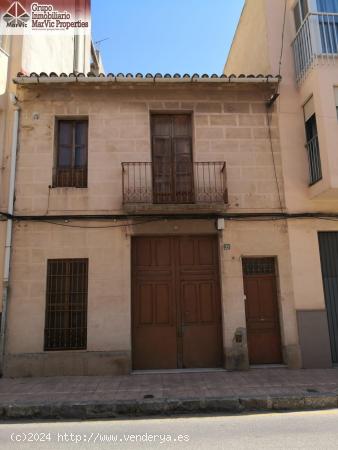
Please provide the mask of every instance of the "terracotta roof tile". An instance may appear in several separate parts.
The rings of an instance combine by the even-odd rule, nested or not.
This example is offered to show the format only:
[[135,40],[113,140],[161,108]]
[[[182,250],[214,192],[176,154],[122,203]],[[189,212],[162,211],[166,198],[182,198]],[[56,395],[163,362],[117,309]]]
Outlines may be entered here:
[[278,75],[274,76],[270,74],[265,75],[261,74],[253,75],[255,74],[232,74],[228,75],[222,74],[221,75],[215,74],[201,74],[195,73],[191,75],[187,73],[182,75],[178,73],[172,74],[167,73],[165,74],[158,73],[154,74],[149,73],[145,74],[139,73],[134,74],[128,73],[127,74],[121,73],[116,74],[112,73],[105,74],[100,72],[99,76],[92,72],[86,74],[82,73],[62,73],[58,74],[52,71],[49,75],[45,72],[41,72],[40,74],[33,72],[28,75],[21,72],[19,72],[16,78],[93,78],[104,78],[108,80],[120,78],[125,79],[156,79],[160,78],[173,79],[200,79],[198,78],[207,79],[209,78],[214,79],[229,79],[227,80],[237,79],[278,79],[282,78]]

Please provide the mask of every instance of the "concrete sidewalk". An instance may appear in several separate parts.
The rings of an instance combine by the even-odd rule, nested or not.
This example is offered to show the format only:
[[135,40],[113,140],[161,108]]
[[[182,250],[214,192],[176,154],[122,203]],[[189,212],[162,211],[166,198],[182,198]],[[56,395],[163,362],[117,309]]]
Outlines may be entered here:
[[290,370],[281,368],[273,369],[252,369],[247,372],[222,372],[162,373],[135,374],[128,376],[100,377],[68,377],[46,378],[0,379],[0,419],[79,419],[120,417],[124,415],[134,416],[205,413],[218,412],[229,412],[233,413],[249,411],[288,410],[300,410],[338,407],[338,369],[326,370]]

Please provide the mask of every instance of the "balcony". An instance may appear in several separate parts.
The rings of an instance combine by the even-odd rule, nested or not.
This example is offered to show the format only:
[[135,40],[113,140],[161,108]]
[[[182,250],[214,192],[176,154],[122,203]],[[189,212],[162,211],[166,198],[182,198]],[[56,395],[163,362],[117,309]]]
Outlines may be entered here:
[[318,64],[335,64],[338,56],[338,13],[309,13],[306,17],[298,31],[292,45],[293,47],[297,81],[300,82],[304,80],[309,69]]
[[166,164],[157,164],[149,162],[122,162],[123,204],[125,209],[135,211],[174,212],[184,212],[205,210],[211,212],[224,210],[228,202],[226,174],[226,162],[210,162],[180,163],[178,167],[172,167]]

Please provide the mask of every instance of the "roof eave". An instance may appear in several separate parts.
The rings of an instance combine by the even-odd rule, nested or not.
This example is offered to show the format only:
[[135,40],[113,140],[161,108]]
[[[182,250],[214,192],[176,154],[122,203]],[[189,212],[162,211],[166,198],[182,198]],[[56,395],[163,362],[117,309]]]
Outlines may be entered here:
[[235,76],[211,78],[212,77],[187,77],[177,78],[153,77],[149,78],[131,77],[120,77],[116,76],[112,77],[95,76],[86,77],[80,76],[64,77],[26,76],[13,78],[13,82],[18,85],[56,84],[67,84],[71,83],[82,84],[143,84],[190,84],[194,83],[211,84],[250,84],[277,84],[281,79],[277,76],[269,76]]

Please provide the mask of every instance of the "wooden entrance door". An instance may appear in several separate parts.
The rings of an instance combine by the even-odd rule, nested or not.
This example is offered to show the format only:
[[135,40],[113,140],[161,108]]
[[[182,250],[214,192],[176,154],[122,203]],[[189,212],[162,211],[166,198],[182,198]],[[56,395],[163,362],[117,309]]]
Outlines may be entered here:
[[132,270],[133,276],[132,299],[132,315],[133,369],[165,369],[222,367],[221,310],[218,265],[217,239],[209,236],[197,236],[195,237],[138,237],[133,239],[132,250]]
[[151,116],[152,148],[153,180],[153,199],[154,203],[179,203],[181,204],[193,202],[193,175],[192,152],[192,138],[191,115],[187,114],[174,114],[170,115],[158,114]]
[[274,258],[247,258],[243,260],[244,288],[246,299],[245,304],[247,328],[247,333],[249,356],[250,364],[277,364],[282,363],[281,341],[277,294],[276,279],[275,262]]

